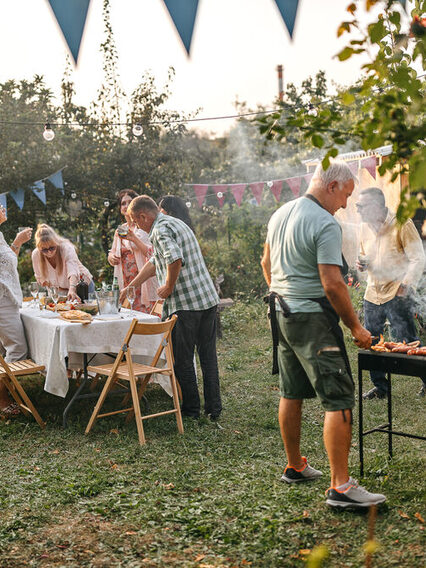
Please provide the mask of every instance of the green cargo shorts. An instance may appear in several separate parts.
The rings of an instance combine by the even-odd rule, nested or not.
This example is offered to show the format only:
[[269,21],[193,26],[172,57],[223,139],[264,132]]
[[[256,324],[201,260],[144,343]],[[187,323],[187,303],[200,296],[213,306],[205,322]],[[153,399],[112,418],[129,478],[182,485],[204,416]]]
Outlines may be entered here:
[[334,411],[353,408],[355,402],[354,393],[354,383],[347,371],[342,353],[332,332],[331,327],[324,313],[295,313],[284,319],[282,312],[277,311],[277,318],[279,335],[278,358],[281,397],[292,399],[301,399],[319,397],[325,410]]

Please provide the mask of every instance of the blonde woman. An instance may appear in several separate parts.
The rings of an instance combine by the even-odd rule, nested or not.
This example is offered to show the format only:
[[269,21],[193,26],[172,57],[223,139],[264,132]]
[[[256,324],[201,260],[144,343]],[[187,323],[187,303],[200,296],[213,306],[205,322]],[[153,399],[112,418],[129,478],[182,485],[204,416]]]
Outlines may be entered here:
[[85,282],[89,285],[89,292],[94,291],[94,287],[92,276],[86,267],[82,264],[78,258],[74,245],[68,240],[59,236],[51,226],[44,224],[39,224],[35,236],[35,241],[36,247],[32,254],[32,260],[35,276],[38,283],[43,286],[55,286],[59,288],[60,294],[67,295],[68,301],[80,300],[76,292],[76,288],[81,276]]

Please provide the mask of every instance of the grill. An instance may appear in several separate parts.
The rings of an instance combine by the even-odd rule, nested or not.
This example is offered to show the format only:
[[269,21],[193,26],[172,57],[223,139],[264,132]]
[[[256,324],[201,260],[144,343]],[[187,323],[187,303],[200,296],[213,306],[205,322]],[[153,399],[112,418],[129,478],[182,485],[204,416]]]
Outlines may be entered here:
[[[392,398],[391,377],[392,373],[400,375],[419,377],[426,377],[426,357],[422,356],[413,356],[399,353],[377,352],[365,350],[361,350],[358,354],[358,378],[359,400],[359,437],[360,469],[361,477],[364,473],[363,438],[367,435],[376,432],[382,432],[388,434],[388,449],[389,457],[393,457],[392,439],[393,435],[424,440],[426,440],[426,437],[399,431],[392,430]],[[378,371],[378,370],[386,372],[389,386],[387,401],[388,422],[377,426],[366,431],[363,430],[363,410],[362,387],[362,375],[363,371]]]

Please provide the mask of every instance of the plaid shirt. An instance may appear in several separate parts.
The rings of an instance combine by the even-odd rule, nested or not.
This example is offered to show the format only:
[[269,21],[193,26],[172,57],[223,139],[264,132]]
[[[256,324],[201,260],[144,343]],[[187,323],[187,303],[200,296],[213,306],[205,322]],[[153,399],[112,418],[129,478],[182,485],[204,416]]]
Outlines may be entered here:
[[163,317],[165,318],[179,310],[206,310],[218,304],[219,298],[206,266],[197,240],[191,229],[182,221],[173,217],[159,213],[151,228],[149,235],[154,251],[150,261],[155,265],[157,278],[160,286],[166,285],[167,266],[180,259],[182,260],[182,266],[172,293],[165,301],[163,308]]

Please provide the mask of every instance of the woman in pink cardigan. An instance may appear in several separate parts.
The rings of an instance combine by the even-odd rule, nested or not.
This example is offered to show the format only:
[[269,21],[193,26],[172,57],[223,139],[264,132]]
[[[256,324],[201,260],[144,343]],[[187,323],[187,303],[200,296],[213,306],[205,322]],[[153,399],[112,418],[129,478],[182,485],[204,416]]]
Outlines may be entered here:
[[35,275],[37,282],[43,286],[55,286],[59,288],[60,294],[66,294],[69,301],[80,300],[76,292],[76,288],[81,276],[85,282],[89,285],[89,292],[94,291],[94,285],[91,274],[85,266],[79,261],[74,245],[68,240],[59,236],[54,229],[45,224],[39,224],[35,236],[35,241],[36,247],[32,253],[32,262]]
[[[121,215],[125,218],[126,222],[122,227],[127,231],[126,237],[120,237],[116,229],[113,244],[108,256],[108,261],[114,268],[114,276],[117,277],[120,290],[125,287],[133,280],[140,270],[152,255],[152,246],[147,233],[133,225],[127,214],[127,209],[131,201],[139,195],[134,190],[128,189],[123,189],[118,196],[118,204]],[[136,298],[133,305],[133,309],[149,314],[154,304],[159,298],[157,294],[158,283],[156,278],[153,277],[149,279],[136,290]]]

